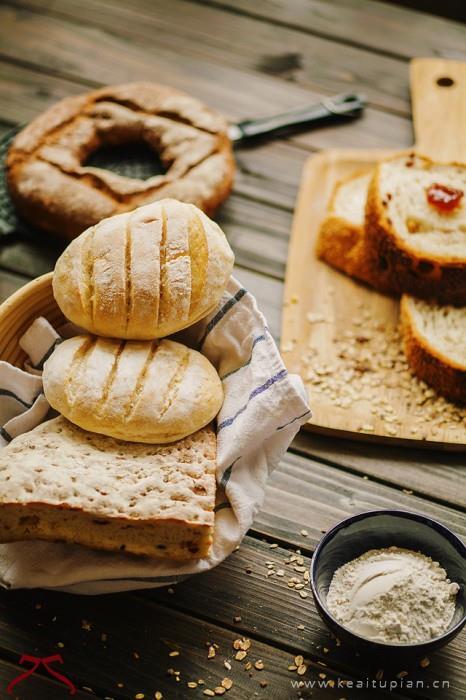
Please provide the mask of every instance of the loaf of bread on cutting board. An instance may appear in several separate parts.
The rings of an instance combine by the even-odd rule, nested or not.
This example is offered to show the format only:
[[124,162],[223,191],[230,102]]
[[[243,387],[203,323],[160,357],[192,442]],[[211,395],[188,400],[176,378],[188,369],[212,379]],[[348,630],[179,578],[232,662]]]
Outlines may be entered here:
[[108,218],[88,229],[70,243],[56,263],[53,279],[53,292],[58,305],[67,318],[90,333],[107,337],[142,340],[164,337],[190,326],[213,311],[223,295],[233,268],[234,256],[223,231],[196,206],[171,199],[164,199],[129,212]]
[[[379,291],[399,296],[403,293],[457,305],[466,305],[466,208],[463,196],[458,194],[457,206],[443,213],[428,202],[428,189],[434,185],[441,185],[461,193],[466,191],[466,168],[454,165],[435,165],[429,160],[418,156],[404,155],[380,163],[373,174],[361,173],[351,176],[337,184],[330,202],[328,213],[322,225],[317,246],[317,254],[329,264],[346,273],[369,284]],[[439,197],[449,195],[439,188]]]
[[404,348],[410,366],[416,375],[452,401],[462,404],[466,404],[466,307],[440,306],[404,294],[401,300],[400,316]]
[[214,367],[204,355],[181,344],[167,339],[150,341],[127,341],[80,334],[59,344],[44,365],[43,376],[44,393],[50,405],[75,424],[86,430],[124,440],[154,444],[171,442],[181,439],[205,426],[215,418],[223,402],[222,384]]
[[439,164],[416,154],[405,154],[380,162],[376,167],[369,185],[365,212],[366,242],[369,257],[377,268],[385,272],[391,290],[398,295],[406,293],[443,304],[466,305],[466,173],[466,166],[455,164]]
[[[426,302],[406,294],[402,296],[401,311],[401,328],[404,340],[404,348],[410,367],[416,375],[447,398],[458,403],[466,403],[466,308],[439,305]],[[377,266],[368,249],[364,215],[368,187],[373,178],[372,173],[357,173],[338,183],[331,198],[328,213],[322,224],[317,245],[317,255],[333,267],[383,292],[394,292],[391,272]]]
[[215,434],[209,426],[181,441],[164,446],[136,444],[86,432],[60,417],[39,425],[35,429],[16,438],[0,452],[0,543],[32,539],[59,541],[103,549],[161,558],[192,559],[206,555],[211,544],[214,524],[216,442]]

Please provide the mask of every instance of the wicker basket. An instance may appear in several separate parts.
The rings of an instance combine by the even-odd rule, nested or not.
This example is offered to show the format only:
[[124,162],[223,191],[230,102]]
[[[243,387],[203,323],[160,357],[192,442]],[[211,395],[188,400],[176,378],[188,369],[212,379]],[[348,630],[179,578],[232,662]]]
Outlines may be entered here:
[[19,345],[19,340],[34,320],[40,316],[45,317],[55,328],[65,322],[65,318],[54,300],[52,289],[52,271],[26,284],[7,299],[0,307],[0,360],[7,361],[19,367],[23,367],[26,355]]

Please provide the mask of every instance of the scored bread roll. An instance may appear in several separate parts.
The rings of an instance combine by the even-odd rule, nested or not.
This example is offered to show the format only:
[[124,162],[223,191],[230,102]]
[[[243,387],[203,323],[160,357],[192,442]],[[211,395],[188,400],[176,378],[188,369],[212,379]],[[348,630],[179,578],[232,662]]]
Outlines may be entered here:
[[163,446],[135,444],[85,432],[61,417],[40,424],[33,430],[17,437],[0,452],[0,478],[3,486],[0,495],[0,543],[34,539],[66,542],[106,550],[179,560],[194,559],[207,555],[213,537],[215,495],[216,441],[215,433],[208,427],[181,441]]
[[167,336],[191,325],[211,312],[217,305],[226,287],[233,268],[234,256],[222,230],[194,205],[170,199],[165,199],[139,208],[129,213],[120,214],[104,220],[85,231],[68,246],[57,262],[53,278],[53,290],[56,301],[67,318],[91,333],[102,336],[142,340]]
[[43,377],[44,393],[51,406],[75,424],[87,430],[123,440],[154,444],[176,441],[202,428],[215,418],[223,402],[222,384],[214,367],[204,355],[179,343],[164,339],[160,341],[128,341],[80,335],[69,339],[58,345],[44,366]]

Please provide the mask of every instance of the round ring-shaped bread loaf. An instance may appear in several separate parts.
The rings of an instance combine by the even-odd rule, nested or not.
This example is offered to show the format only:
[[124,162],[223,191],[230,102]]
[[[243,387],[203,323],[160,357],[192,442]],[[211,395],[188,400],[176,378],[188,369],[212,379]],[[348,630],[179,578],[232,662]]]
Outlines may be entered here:
[[[234,163],[226,122],[221,116],[193,98],[172,88],[152,83],[130,83],[117,86],[111,86],[62,100],[36,118],[15,137],[7,156],[7,179],[12,198],[20,214],[33,224],[64,237],[71,238],[102,219],[166,197],[172,197],[195,204],[211,215],[231,190],[234,171]],[[144,143],[157,152],[166,172],[144,180],[123,176],[102,168],[87,166],[86,161],[98,148],[138,142]]]
[[155,444],[176,441],[197,431],[212,421],[220,410],[223,400],[222,384],[214,367],[204,355],[179,343],[165,339],[160,341],[128,341],[81,335],[66,340],[58,345],[44,366],[43,377],[44,393],[50,405],[72,422],[85,430],[128,441]]
[[213,310],[222,296],[232,271],[234,256],[221,229],[194,205],[171,200],[162,200],[130,212],[111,217],[90,228],[72,241],[57,262],[53,279],[54,296],[64,315],[70,320],[93,334],[117,338],[137,339],[150,339],[167,336],[193,324]]

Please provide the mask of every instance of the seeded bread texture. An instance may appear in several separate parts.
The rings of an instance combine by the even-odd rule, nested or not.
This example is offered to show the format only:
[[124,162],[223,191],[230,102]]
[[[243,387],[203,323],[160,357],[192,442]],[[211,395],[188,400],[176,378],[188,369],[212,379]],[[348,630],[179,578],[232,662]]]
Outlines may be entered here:
[[401,302],[401,326],[405,353],[411,368],[417,376],[450,400],[460,404],[466,404],[466,308],[436,305],[404,295]]
[[219,226],[193,205],[170,199],[165,199],[137,209],[133,212],[120,214],[104,220],[84,232],[69,245],[57,261],[53,278],[53,294],[63,313],[68,319],[91,333],[103,336],[138,340],[164,337],[191,325],[213,311],[223,294],[233,269],[234,257],[226,238]]
[[432,184],[440,184],[460,190],[466,195],[466,166],[455,164],[441,165],[415,154],[404,154],[382,162],[377,165],[368,189],[365,220],[367,253],[375,266],[384,270],[394,292],[398,294],[406,293],[443,304],[466,305],[466,197],[462,198],[458,207],[447,213],[440,212],[426,200],[426,191]]
[[223,402],[222,384],[214,367],[204,355],[179,343],[165,339],[158,341],[128,341],[82,335],[73,337],[59,344],[44,365],[43,377],[44,393],[51,406],[81,428],[119,439],[153,444],[172,442],[181,439],[205,426],[215,418]]
[[0,543],[34,539],[67,542],[110,551],[119,551],[159,558],[194,559],[207,555],[212,540],[215,496],[216,436],[210,427],[170,446],[150,446],[124,442],[86,432],[60,417],[42,424],[32,431],[16,438],[0,452]]

